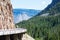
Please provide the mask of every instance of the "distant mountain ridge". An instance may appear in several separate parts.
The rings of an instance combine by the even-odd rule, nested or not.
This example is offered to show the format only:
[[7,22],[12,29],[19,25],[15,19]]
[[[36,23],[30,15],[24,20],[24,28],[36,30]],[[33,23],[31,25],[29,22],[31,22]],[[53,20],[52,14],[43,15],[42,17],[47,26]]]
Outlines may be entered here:
[[38,10],[30,9],[13,9],[13,13],[15,14],[19,14],[20,13],[21,14],[25,12],[27,15],[32,16],[33,16],[40,12],[42,10]]
[[13,9],[14,19],[14,23],[17,23],[25,20],[25,21],[29,19],[34,16],[40,12],[40,10],[28,9]]

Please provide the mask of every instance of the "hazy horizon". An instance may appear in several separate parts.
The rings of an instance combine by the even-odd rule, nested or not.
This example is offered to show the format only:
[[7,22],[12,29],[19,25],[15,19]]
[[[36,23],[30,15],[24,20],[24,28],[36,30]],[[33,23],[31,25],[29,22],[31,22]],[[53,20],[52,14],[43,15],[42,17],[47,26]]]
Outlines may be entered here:
[[45,9],[50,3],[51,5],[52,0],[47,1],[49,0],[11,0],[11,2],[13,6],[14,9],[20,8],[21,9],[30,9],[41,10]]

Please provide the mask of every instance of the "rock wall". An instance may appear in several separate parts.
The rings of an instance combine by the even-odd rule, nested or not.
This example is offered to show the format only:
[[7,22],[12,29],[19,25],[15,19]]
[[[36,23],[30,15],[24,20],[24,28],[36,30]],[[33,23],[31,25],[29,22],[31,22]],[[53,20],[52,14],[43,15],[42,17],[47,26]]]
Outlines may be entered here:
[[13,12],[12,6],[10,2],[10,0],[0,0],[0,29],[11,29],[15,28],[15,26],[13,21],[13,17],[12,10]]

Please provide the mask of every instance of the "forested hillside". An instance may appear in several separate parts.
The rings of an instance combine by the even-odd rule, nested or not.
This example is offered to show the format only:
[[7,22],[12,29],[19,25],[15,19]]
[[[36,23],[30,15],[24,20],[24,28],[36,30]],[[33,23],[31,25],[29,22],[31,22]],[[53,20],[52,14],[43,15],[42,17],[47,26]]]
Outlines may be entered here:
[[41,12],[36,16],[41,15],[46,13],[50,13],[48,14],[52,15],[56,14],[60,12],[60,0],[53,0],[51,4],[49,5],[47,6],[49,7],[47,7]]
[[[45,11],[41,12],[42,14],[47,13],[49,13],[49,16],[40,16],[40,14],[30,19],[31,20],[21,22],[15,25],[17,26],[17,25],[22,28],[26,28],[27,29],[27,33],[37,40],[60,40],[60,2],[56,2],[58,3],[54,4],[54,6],[49,8],[49,10],[43,10]],[[56,14],[56,15],[55,16],[55,14]],[[57,16],[57,14],[58,14],[58,15]]]

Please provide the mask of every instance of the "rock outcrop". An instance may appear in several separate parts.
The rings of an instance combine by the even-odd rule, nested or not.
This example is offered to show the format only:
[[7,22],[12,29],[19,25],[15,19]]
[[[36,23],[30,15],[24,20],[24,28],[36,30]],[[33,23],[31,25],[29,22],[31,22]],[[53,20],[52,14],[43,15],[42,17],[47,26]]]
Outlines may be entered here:
[[23,35],[22,40],[36,40],[30,36],[26,33],[24,34]]
[[10,2],[10,0],[0,0],[0,29],[10,29],[15,28],[15,26],[13,22],[13,17],[12,10],[13,12],[12,6]]

